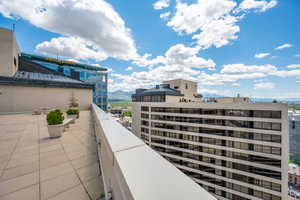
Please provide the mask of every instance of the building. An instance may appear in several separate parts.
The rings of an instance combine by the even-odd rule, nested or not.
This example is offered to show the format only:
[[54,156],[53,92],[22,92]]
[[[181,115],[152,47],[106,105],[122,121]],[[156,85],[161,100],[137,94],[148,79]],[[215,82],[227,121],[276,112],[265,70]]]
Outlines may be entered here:
[[[14,76],[18,69],[20,60],[24,65],[33,67],[38,66],[41,68],[45,68],[49,69],[53,71],[59,72],[59,74],[69,78],[90,84],[94,85],[93,97],[93,101],[97,105],[104,110],[107,110],[107,68],[93,66],[66,60],[62,60],[53,58],[35,55],[23,53],[20,52],[19,47],[12,31],[4,28],[0,28],[0,36],[1,34],[0,43],[0,56],[1,76]],[[25,69],[29,70],[28,67]]]
[[294,111],[289,111],[289,128],[290,146],[290,160],[292,160],[296,162],[300,162],[300,113],[292,112]]
[[[132,125],[133,133],[140,137],[151,147],[162,155],[183,172],[192,178],[201,186],[221,200],[263,200],[286,200],[288,196],[288,128],[288,106],[281,103],[251,103],[248,98],[239,97],[239,99],[232,98],[218,99],[208,102],[200,101],[193,86],[190,93],[184,90],[189,90],[189,81],[180,80],[181,85],[176,90],[174,86],[178,80],[168,82],[149,90],[138,89],[133,96],[133,121]],[[185,94],[193,94],[186,97]]]
[[289,175],[289,184],[294,184],[292,185],[300,186],[300,169],[298,165],[292,163],[290,164],[289,165],[288,173]]
[[50,69],[63,73],[63,74],[72,78],[78,80],[94,85],[93,101],[97,105],[104,110],[107,110],[107,69],[105,68],[99,67],[78,63],[71,61],[63,60],[47,57],[21,53],[20,59],[33,62]]
[[33,112],[37,110],[58,108],[64,110],[68,108],[72,94],[76,98],[80,109],[89,109],[93,99],[93,93],[94,85],[82,81],[75,78],[45,67],[22,57],[17,43],[13,33],[11,30],[0,28],[0,113],[14,113]]

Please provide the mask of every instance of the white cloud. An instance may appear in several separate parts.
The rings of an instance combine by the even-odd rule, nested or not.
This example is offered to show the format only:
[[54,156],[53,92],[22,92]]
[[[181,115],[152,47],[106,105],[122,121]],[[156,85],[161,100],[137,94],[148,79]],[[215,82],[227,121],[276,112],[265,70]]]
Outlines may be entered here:
[[160,18],[165,19],[167,19],[171,14],[171,12],[166,12],[161,14],[160,13]]
[[245,11],[248,10],[253,9],[258,12],[264,12],[276,6],[278,2],[276,1],[278,0],[272,0],[268,1],[264,0],[245,0],[241,2],[237,10],[237,12],[241,11]]
[[241,85],[238,83],[233,83],[232,86],[237,87]]
[[229,82],[235,82],[239,80],[263,78],[267,76],[266,74],[257,72],[240,74],[220,74],[216,73],[212,74],[208,74],[204,72],[202,72],[198,77],[198,79],[201,85],[224,85],[224,83]]
[[269,74],[272,75],[282,77],[300,77],[300,70],[279,70],[281,71],[276,71],[272,73]]
[[270,53],[258,53],[260,54],[255,54],[255,58],[262,58],[266,57],[270,55]]
[[277,67],[269,64],[263,65],[253,65],[235,64],[227,64],[229,65],[224,65],[221,71],[221,73],[227,73],[225,74],[236,73],[251,73],[255,72],[266,73],[271,73],[277,71]]
[[126,71],[132,71],[133,69],[133,67],[132,66],[128,66],[126,69]]
[[157,1],[157,2],[153,4],[154,9],[158,10],[162,10],[161,9],[169,7],[169,0],[161,0]]
[[201,48],[205,49],[209,48],[214,45],[215,47],[219,48],[228,44],[229,44],[230,40],[235,40],[239,37],[236,35],[240,30],[239,26],[235,25],[236,21],[237,23],[237,18],[232,16],[228,16],[221,19],[212,21],[211,23],[207,24],[202,27],[202,32],[198,34],[195,34],[192,38],[197,40],[196,44],[197,43]]
[[286,48],[290,48],[294,45],[290,44],[286,43],[286,44],[281,45],[275,48],[275,50],[281,50]]
[[275,86],[275,84],[270,82],[262,82],[258,83],[255,83],[254,85],[254,89],[273,89]]
[[292,65],[288,65],[287,68],[300,68],[300,64],[290,64]]
[[146,54],[142,57],[141,58],[134,61],[134,64],[141,66],[152,66],[156,65],[161,64],[168,66],[175,66],[179,65],[184,67],[193,68],[203,68],[214,69],[216,64],[215,64],[213,60],[209,59],[205,59],[201,57],[197,56],[199,49],[197,48],[187,47],[182,44],[177,44],[173,46],[172,46],[166,51],[164,56],[159,56],[152,59],[150,54]]
[[[94,59],[96,55],[101,54],[97,60],[103,59],[106,57],[113,57],[128,60],[136,57],[137,56],[135,44],[132,38],[130,31],[126,26],[124,21],[112,7],[112,6],[103,0],[79,0],[75,1],[63,0],[36,0],[28,2],[27,0],[5,0],[0,2],[0,13],[9,18],[21,18],[38,27],[63,36],[56,38],[56,42],[52,39],[46,43],[42,43],[36,48],[46,53],[58,52],[61,49],[70,50],[64,53],[73,57],[90,59]],[[70,44],[70,41],[76,41],[76,44],[84,49],[78,49],[79,52],[75,52]],[[87,56],[87,52],[91,52],[91,57]],[[65,47],[61,47],[61,45],[69,45]]]
[[295,57],[300,57],[300,54],[296,54]]
[[101,61],[107,59],[107,55],[98,49],[93,48],[89,47],[91,46],[89,42],[77,37],[60,37],[56,38],[52,38],[50,41],[46,41],[41,43],[36,46],[36,51],[42,53],[53,55],[58,55],[62,57],[66,57],[78,59],[92,59],[97,61]]
[[167,24],[168,26],[172,27],[174,31],[181,33],[190,34],[195,34],[192,39],[196,39],[198,44],[200,48],[208,48],[213,45],[217,47],[220,47],[229,43],[229,41],[237,39],[236,34],[240,31],[239,27],[235,23],[238,21],[239,17],[234,16],[230,15],[231,12],[236,5],[236,2],[229,0],[211,0],[207,1],[201,0],[196,1],[198,2],[191,4],[183,3],[177,0],[176,11],[175,15],[171,18]]

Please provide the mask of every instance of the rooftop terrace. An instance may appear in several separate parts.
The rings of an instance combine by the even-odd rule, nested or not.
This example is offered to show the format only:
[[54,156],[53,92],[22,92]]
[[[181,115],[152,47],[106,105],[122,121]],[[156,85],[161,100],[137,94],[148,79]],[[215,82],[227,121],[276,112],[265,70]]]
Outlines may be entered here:
[[79,200],[101,199],[100,196],[104,194],[102,179],[100,173],[95,140],[90,111],[82,111],[78,120],[68,128],[62,137],[57,139],[48,139],[48,132],[44,115],[0,115],[0,200],[22,199],[35,200],[55,200],[66,199]]
[[59,139],[49,139],[45,115],[31,115],[27,114],[11,115],[0,115],[0,200],[62,200],[66,199],[81,200],[164,200],[168,199],[177,200],[187,199],[192,200],[216,200],[216,199],[164,158],[149,147],[141,140],[126,129],[97,106],[93,104],[90,111],[81,111],[79,119],[67,129]]

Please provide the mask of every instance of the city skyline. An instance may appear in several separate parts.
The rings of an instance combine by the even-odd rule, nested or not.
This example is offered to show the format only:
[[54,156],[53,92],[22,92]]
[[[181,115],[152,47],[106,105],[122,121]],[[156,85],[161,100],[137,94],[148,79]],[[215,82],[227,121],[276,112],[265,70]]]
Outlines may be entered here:
[[20,1],[1,1],[0,6],[0,26],[12,29],[12,24],[16,24],[16,36],[22,51],[32,53],[64,58],[74,58],[80,62],[104,66],[110,68],[109,79],[109,91],[119,90],[132,91],[136,88],[143,87],[148,88],[165,80],[180,78],[196,81],[200,87],[198,93],[232,96],[238,93],[244,96],[274,98],[300,98],[299,88],[300,74],[300,47],[299,38],[300,30],[297,25],[297,17],[300,10],[300,4],[293,0],[284,1],[274,0],[251,0],[235,1],[231,0],[189,1],[162,0],[158,1],[137,1],[133,2],[84,0],[74,2],[61,0],[55,1],[39,1],[25,2],[20,6]]

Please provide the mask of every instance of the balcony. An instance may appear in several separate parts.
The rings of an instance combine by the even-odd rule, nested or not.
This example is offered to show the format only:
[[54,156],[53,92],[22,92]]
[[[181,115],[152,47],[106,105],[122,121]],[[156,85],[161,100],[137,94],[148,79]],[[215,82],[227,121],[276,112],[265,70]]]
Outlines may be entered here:
[[48,132],[44,115],[19,114],[15,115],[0,115],[0,199],[59,200],[65,199],[80,200],[102,199],[121,200],[166,200],[199,199],[212,200],[216,199],[165,159],[95,105],[91,105],[91,111],[81,111],[79,119],[66,130],[61,138],[55,139],[48,139]]

